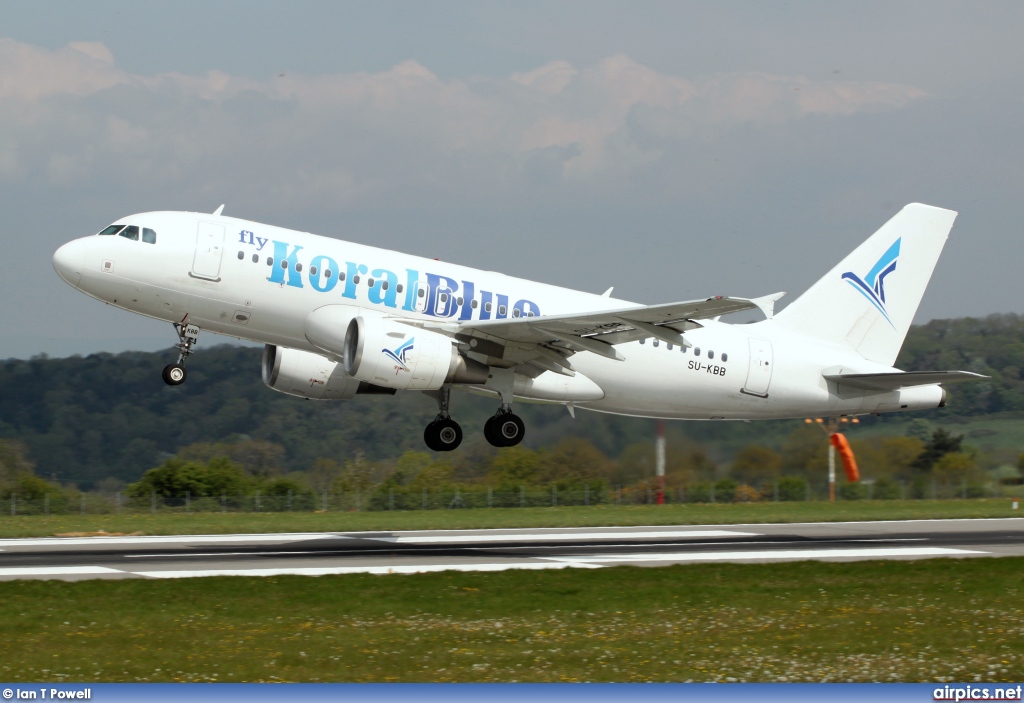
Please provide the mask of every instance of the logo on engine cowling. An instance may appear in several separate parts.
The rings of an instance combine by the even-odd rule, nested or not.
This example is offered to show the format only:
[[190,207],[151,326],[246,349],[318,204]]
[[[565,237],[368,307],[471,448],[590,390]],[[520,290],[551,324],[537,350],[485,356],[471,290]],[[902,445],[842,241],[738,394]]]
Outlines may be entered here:
[[414,337],[408,340],[394,350],[390,350],[386,348],[382,348],[382,353],[396,363],[403,370],[408,371],[407,360],[407,356],[414,346]]

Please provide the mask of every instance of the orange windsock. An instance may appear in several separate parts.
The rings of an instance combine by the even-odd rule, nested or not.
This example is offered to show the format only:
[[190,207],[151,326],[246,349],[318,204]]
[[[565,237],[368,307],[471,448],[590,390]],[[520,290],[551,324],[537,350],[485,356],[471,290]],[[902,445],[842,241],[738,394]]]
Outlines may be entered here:
[[859,481],[859,472],[853,452],[847,440],[843,434],[833,432],[830,436],[830,442],[838,451],[844,467],[848,482],[855,482]]

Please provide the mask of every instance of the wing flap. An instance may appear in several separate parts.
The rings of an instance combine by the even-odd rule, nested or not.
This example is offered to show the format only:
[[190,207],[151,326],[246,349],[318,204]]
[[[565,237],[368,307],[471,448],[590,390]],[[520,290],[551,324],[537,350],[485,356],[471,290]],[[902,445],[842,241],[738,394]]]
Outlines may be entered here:
[[990,377],[975,373],[963,371],[914,371],[910,372],[895,372],[860,374],[826,374],[823,378],[840,386],[853,389],[875,391],[892,391],[914,386],[944,384],[986,379]]
[[[741,298],[716,297],[697,301],[690,301],[648,306],[629,307],[597,312],[509,319],[473,321],[459,325],[459,332],[465,334],[475,333],[511,342],[541,344],[549,343],[558,339],[584,338],[601,340],[612,344],[651,336],[649,326],[667,326],[664,334],[671,335],[699,326],[689,321],[712,318],[735,312],[759,308],[758,302]],[[617,337],[607,339],[601,336],[612,334]]]

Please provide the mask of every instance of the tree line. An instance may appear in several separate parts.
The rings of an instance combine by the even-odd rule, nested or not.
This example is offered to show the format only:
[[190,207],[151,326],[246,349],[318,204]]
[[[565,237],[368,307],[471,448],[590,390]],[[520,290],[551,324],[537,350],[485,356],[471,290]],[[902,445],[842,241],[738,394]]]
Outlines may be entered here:
[[[56,484],[89,489],[135,482],[147,471],[173,460],[209,462],[210,458],[189,458],[197,447],[223,445],[271,451],[261,459],[279,476],[327,474],[332,461],[345,473],[358,456],[377,479],[408,456],[422,456],[422,427],[436,412],[433,400],[415,393],[328,403],[297,399],[265,389],[259,377],[260,349],[219,346],[203,348],[191,359],[189,383],[174,388],[163,385],[159,372],[173,353],[97,354],[81,357],[0,361],[0,437],[34,464],[34,475]],[[561,406],[521,403],[516,406],[527,422],[527,442],[515,452],[497,452],[482,439],[479,429],[494,410],[495,400],[459,392],[453,396],[453,412],[466,431],[467,440],[454,456],[430,459],[429,465],[449,465],[455,481],[507,475],[501,463],[510,454],[541,483],[553,477],[553,465],[571,473],[584,455],[607,485],[631,485],[653,473],[653,421],[580,411],[574,420]],[[964,369],[992,376],[990,381],[953,386],[948,407],[913,416],[936,425],[987,413],[1024,413],[1024,317],[1009,314],[936,321],[912,328],[897,365],[905,370]],[[798,421],[768,421],[753,423],[669,423],[670,475],[690,483],[734,476],[738,481],[752,483],[756,466],[778,467],[779,474],[820,471],[826,448],[819,431]],[[866,418],[862,426],[893,424],[889,445],[872,440],[854,447],[862,461],[896,480],[908,480],[901,463],[921,447],[907,445],[907,417]],[[246,458],[231,454],[229,459],[261,482],[268,474]],[[974,467],[983,472],[992,461],[974,454]]]

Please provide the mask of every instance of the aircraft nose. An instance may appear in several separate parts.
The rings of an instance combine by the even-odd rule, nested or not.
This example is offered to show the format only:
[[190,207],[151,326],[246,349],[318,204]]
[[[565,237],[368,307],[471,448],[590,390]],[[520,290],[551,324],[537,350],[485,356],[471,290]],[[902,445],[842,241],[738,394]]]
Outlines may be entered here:
[[57,249],[53,256],[53,266],[60,277],[71,286],[78,287],[85,261],[85,241],[78,239],[67,243]]

